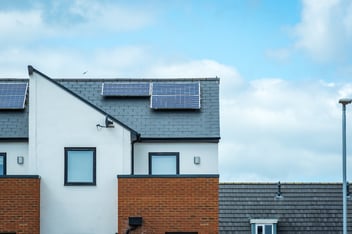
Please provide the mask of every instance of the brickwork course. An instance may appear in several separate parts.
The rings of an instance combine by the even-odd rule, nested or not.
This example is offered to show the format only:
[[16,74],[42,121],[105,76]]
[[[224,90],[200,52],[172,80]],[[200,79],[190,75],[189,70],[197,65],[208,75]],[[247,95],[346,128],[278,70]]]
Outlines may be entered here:
[[32,234],[40,234],[40,181],[39,177],[14,177],[0,176],[0,233]]
[[199,234],[207,234],[218,233],[218,185],[219,181],[218,177],[208,178],[202,177],[176,178],[151,178],[146,176],[145,178],[118,178],[118,225],[119,233],[125,233],[129,227],[128,222],[128,217],[143,217],[143,225],[132,232],[136,234],[147,233],[151,233],[159,234],[167,232],[196,232]]

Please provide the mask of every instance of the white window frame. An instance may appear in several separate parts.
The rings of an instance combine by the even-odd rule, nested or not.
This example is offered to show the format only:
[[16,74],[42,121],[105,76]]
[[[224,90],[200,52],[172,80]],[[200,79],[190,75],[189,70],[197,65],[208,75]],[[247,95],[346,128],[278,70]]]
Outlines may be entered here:
[[276,219],[251,219],[250,222],[252,230],[251,234],[258,234],[258,227],[262,227],[263,229],[263,234],[267,234],[265,232],[265,227],[267,226],[271,226],[271,234],[276,234],[277,232],[277,224],[278,220]]
[[[255,224],[255,234],[259,234],[258,232],[258,228],[261,227],[262,227],[263,232],[261,233],[264,234],[275,234],[273,233],[274,231],[273,224]],[[271,227],[271,233],[266,233],[266,227],[269,226]]]

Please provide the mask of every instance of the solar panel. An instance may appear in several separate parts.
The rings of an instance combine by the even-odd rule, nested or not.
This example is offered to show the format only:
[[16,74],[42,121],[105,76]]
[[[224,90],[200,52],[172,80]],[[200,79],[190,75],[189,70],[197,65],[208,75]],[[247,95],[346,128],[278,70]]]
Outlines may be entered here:
[[200,108],[199,101],[199,97],[197,96],[152,96],[151,103],[152,108],[155,109],[198,109]]
[[122,96],[141,97],[145,97],[150,96],[149,88],[150,84],[146,82],[121,83],[119,82],[107,82],[102,84],[102,96],[110,97],[117,96]]
[[27,95],[28,83],[0,83],[0,109],[24,109],[26,97]]
[[199,96],[200,91],[198,82],[186,83],[172,83],[156,82],[154,83],[153,84],[152,95],[197,95]]
[[152,87],[151,106],[152,109],[200,109],[200,85],[198,82],[186,83],[175,83],[155,82]]

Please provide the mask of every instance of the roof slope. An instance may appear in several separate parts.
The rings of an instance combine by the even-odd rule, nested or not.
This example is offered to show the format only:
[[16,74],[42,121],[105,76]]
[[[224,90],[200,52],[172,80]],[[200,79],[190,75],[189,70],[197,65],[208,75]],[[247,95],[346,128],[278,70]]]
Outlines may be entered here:
[[[8,140],[15,139],[13,140],[23,139],[27,139],[28,137],[28,113],[29,109],[28,104],[28,96],[26,100],[27,104],[24,110],[1,110],[0,113],[0,140]],[[13,83],[17,83],[28,82],[28,80],[24,79],[1,79],[0,82],[2,83],[6,83],[10,82]]]
[[[220,184],[219,195],[219,225],[220,233],[224,234],[229,233],[250,233],[250,219],[278,219],[277,229],[277,233],[342,233],[342,185],[334,183],[285,183],[281,184],[281,189],[282,199],[277,199],[276,194],[278,190],[277,184],[271,183],[266,184],[262,183],[236,183],[232,184]],[[352,231],[352,220],[349,216],[348,225],[348,229]],[[351,200],[348,200],[348,207],[350,215],[352,211]]]
[[[220,138],[219,115],[219,78],[204,78],[202,79],[131,79],[104,80],[96,79],[92,80],[86,79],[56,79],[54,80],[62,85],[112,116],[141,134],[141,138],[156,138],[160,139],[167,138]],[[103,81],[110,82],[167,82],[174,83],[179,82],[196,81],[200,81],[201,97],[201,110],[167,110],[157,111],[150,108],[150,98],[135,98],[131,97],[115,98],[104,98],[101,94],[101,89]]]

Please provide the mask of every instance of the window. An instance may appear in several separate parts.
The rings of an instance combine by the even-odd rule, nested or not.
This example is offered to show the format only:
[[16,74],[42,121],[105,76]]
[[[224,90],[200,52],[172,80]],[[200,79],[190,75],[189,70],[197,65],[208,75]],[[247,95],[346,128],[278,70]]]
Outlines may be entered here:
[[156,175],[174,175],[179,174],[179,153],[177,152],[167,152],[163,153],[149,153],[149,174]]
[[65,185],[96,185],[96,148],[65,148],[65,170],[64,181]]
[[277,224],[278,220],[276,219],[251,219],[250,222],[251,224],[252,234],[276,234]]
[[259,234],[273,234],[273,225],[271,224],[256,224],[256,232],[254,233]]
[[2,175],[6,175],[6,153],[0,153],[0,176]]

